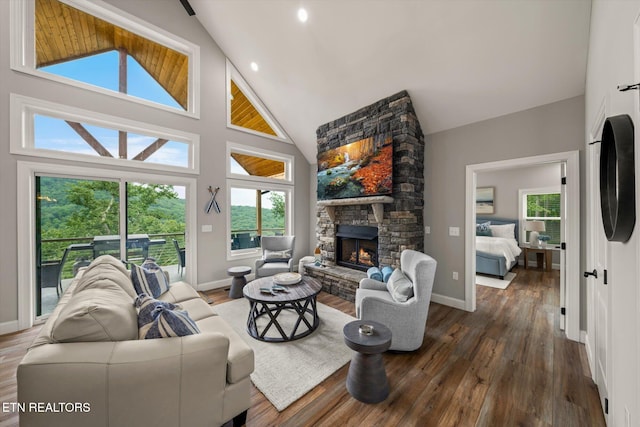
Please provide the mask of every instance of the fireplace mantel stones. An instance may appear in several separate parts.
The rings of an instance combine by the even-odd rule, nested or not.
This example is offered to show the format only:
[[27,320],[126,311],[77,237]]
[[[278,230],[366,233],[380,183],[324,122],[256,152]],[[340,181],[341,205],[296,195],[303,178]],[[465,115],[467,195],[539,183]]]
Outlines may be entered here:
[[379,226],[383,222],[384,210],[384,204],[394,203],[394,198],[387,196],[373,196],[371,197],[365,197],[344,199],[324,200],[317,202],[317,206],[324,207],[331,221],[335,223],[335,207],[338,206],[367,205],[371,205],[375,219]]
[[[319,127],[316,132],[318,153],[382,133],[391,132],[393,139],[393,194],[379,197],[389,197],[375,202],[372,197],[317,202],[316,237],[324,258],[330,266],[335,263],[335,231],[338,224],[378,226],[378,259],[380,264],[398,267],[400,263],[400,253],[405,249],[424,250],[424,231],[423,220],[424,198],[424,165],[425,143],[422,131],[408,92],[402,91]],[[343,278],[343,274],[330,274],[335,266],[315,273],[324,275],[322,280],[328,280],[332,289],[331,293],[351,300],[359,281],[354,278]],[[353,274],[363,274],[354,269]],[[341,271],[350,269],[340,267]]]

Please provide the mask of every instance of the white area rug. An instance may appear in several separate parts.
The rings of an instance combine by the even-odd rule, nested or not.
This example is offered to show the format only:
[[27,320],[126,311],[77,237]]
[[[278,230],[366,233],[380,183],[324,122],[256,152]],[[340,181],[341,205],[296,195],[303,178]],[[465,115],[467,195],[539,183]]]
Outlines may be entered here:
[[508,272],[505,276],[504,280],[499,279],[498,277],[494,277],[482,275],[476,275],[476,284],[479,285],[491,287],[501,289],[505,289],[509,286],[511,282],[516,276],[516,274],[512,272]]
[[[317,302],[320,325],[313,333],[304,338],[290,342],[278,343],[267,343],[251,338],[246,331],[246,323],[249,311],[249,302],[244,298],[214,306],[214,310],[255,350],[255,371],[251,375],[252,382],[278,410],[282,411],[351,360],[353,352],[344,343],[342,330],[345,324],[356,319],[328,306]],[[286,317],[292,320],[298,316],[285,310],[278,318],[282,326],[286,325]]]

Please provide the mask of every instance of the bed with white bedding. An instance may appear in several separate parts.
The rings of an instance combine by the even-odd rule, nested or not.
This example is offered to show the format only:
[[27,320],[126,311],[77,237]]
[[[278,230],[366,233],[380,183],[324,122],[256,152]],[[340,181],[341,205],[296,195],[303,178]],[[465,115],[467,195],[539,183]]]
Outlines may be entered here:
[[[517,235],[518,233],[518,220],[511,220],[491,218],[477,218],[477,234],[490,234],[488,235],[476,235],[476,272],[479,273],[493,275],[503,278],[517,263],[521,250],[518,245]],[[478,231],[481,229],[485,231],[488,224],[490,232],[486,233]],[[480,224],[485,224],[484,228],[480,227]]]

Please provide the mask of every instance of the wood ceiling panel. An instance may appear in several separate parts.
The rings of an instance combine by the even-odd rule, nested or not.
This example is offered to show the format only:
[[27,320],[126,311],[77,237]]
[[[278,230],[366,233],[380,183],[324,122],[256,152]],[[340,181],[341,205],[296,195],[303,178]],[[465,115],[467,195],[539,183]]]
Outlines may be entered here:
[[284,162],[253,156],[236,153],[231,153],[231,155],[243,168],[248,173],[253,176],[269,177],[274,178],[279,178],[284,176],[285,169],[284,166]]
[[231,123],[238,126],[275,136],[277,136],[277,134],[266,121],[232,79],[231,84],[231,94],[232,98],[231,103]]
[[69,6],[56,0],[36,0],[35,33],[36,43],[36,63],[38,68],[89,56],[112,50],[125,49],[184,109],[188,109],[188,56]]

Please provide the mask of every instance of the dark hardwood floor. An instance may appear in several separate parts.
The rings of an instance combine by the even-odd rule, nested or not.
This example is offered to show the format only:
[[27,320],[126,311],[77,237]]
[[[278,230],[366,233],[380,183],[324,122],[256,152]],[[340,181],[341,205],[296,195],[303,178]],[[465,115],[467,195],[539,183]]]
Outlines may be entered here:
[[[477,295],[477,312],[470,313],[431,303],[424,343],[420,350],[410,353],[386,353],[384,357],[391,390],[388,400],[373,406],[352,399],[345,387],[348,364],[342,368],[280,414],[257,389],[252,388],[252,405],[248,413],[247,426],[336,426],[399,426],[605,426],[596,387],[591,379],[583,345],[567,340],[559,329],[559,273],[519,269],[517,277],[506,290],[478,286]],[[13,402],[16,398],[15,368],[39,328],[33,328],[24,332],[0,337],[0,402]],[[355,316],[353,304],[326,293],[320,293],[318,301]],[[226,290],[209,291],[205,297],[213,300],[214,306],[229,300]],[[0,427],[17,425],[17,418],[0,413]]]

